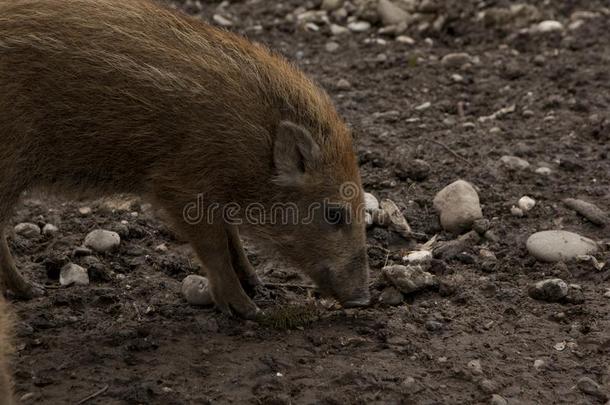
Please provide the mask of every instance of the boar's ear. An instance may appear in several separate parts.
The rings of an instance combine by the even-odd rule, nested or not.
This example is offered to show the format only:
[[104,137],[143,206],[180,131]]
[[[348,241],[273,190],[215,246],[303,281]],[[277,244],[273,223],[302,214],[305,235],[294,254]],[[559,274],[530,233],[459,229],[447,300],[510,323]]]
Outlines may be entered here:
[[315,167],[321,156],[320,148],[313,139],[310,133],[304,128],[294,123],[287,121],[282,121],[278,126],[275,138],[273,154],[274,161],[277,172],[274,180],[276,184],[287,186],[299,186],[304,184],[307,178],[307,174]]

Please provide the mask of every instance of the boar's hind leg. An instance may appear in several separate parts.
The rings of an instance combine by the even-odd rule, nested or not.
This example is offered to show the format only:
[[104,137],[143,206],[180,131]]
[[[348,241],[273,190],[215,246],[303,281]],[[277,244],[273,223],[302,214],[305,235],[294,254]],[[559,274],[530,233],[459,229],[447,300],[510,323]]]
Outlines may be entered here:
[[254,319],[259,311],[257,307],[247,295],[241,285],[233,266],[229,244],[229,236],[225,224],[201,222],[193,224],[184,220],[182,209],[177,209],[175,204],[166,204],[166,208],[179,232],[189,241],[200,259],[210,283],[210,290],[216,306],[224,313],[235,313],[246,319]]
[[5,234],[5,229],[8,223],[10,213],[12,207],[19,198],[8,198],[9,194],[1,195],[2,187],[0,187],[0,292],[4,292],[7,288],[18,297],[25,299],[30,299],[44,294],[44,288],[30,283],[24,279],[17,269],[15,265],[8,246]]
[[246,255],[240,239],[237,227],[233,226],[227,226],[227,231],[230,251],[233,267],[239,279],[242,286],[250,297],[254,295],[257,287],[261,285],[261,281],[249,261]]

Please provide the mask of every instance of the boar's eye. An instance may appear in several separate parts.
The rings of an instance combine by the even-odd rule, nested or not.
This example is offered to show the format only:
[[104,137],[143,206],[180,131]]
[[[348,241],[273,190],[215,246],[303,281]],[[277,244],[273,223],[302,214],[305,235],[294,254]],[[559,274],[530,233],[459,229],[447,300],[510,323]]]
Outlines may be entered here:
[[339,227],[345,225],[347,222],[347,215],[345,210],[343,207],[335,205],[327,205],[325,208],[325,215],[324,219],[325,223],[331,225]]

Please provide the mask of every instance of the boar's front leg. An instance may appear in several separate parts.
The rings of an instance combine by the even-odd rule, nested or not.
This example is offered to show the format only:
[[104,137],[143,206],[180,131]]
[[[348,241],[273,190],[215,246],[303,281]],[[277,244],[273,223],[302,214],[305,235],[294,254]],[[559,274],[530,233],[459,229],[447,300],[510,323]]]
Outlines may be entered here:
[[254,319],[259,311],[257,307],[248,296],[243,289],[233,264],[231,249],[230,234],[227,230],[228,226],[219,220],[211,223],[204,220],[194,223],[186,221],[181,209],[176,209],[174,204],[166,204],[166,209],[178,230],[189,241],[199,258],[210,283],[210,291],[218,309],[225,313],[230,314],[234,313],[246,319]]
[[238,230],[236,226],[227,226],[226,228],[229,240],[229,248],[232,260],[233,267],[240,281],[242,286],[251,297],[255,294],[257,287],[261,286],[261,281],[249,261],[247,257],[239,236]]

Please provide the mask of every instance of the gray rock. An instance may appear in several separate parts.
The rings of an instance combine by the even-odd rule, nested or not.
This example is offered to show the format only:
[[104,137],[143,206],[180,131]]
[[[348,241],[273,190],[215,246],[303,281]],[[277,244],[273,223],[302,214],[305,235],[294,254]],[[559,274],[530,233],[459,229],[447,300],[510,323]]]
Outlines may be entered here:
[[437,285],[436,277],[432,274],[424,271],[420,266],[411,266],[394,265],[384,267],[382,270],[384,277],[399,290],[403,293],[407,294]]
[[468,368],[473,374],[478,375],[482,375],[483,373],[482,366],[480,360],[476,359],[472,360],[467,364]]
[[379,0],[377,11],[384,25],[388,26],[391,25],[396,25],[408,22],[411,17],[409,13],[398,6],[389,0]]
[[508,404],[507,400],[503,397],[497,394],[493,394],[491,398],[490,403],[492,405],[508,405]]
[[392,201],[388,199],[381,200],[380,207],[381,211],[384,213],[384,217],[383,224],[387,226],[390,231],[393,231],[399,234],[403,237],[409,239],[412,235],[412,231],[406,219],[396,204]]
[[406,263],[413,265],[421,265],[425,267],[430,265],[433,258],[432,251],[422,250],[420,251],[414,251],[407,254],[403,259]]
[[393,287],[386,287],[382,292],[379,298],[379,302],[383,304],[392,306],[399,305],[403,302],[403,297],[402,293]]
[[52,224],[45,224],[45,225],[42,230],[42,233],[47,236],[51,236],[57,234],[59,231],[58,227]]
[[610,224],[610,219],[606,213],[594,204],[586,202],[582,200],[570,198],[563,199],[563,201],[567,206],[586,218],[591,222],[595,224],[600,226],[604,226]]
[[325,50],[330,53],[333,53],[340,49],[340,45],[336,42],[332,41],[325,44]]
[[35,224],[31,223],[19,223],[14,227],[14,231],[16,234],[28,239],[36,239],[41,235],[41,231],[40,227]]
[[351,89],[352,86],[350,82],[347,80],[343,78],[337,82],[336,87],[341,90],[347,90]]
[[559,32],[564,30],[564,26],[561,22],[553,20],[546,20],[535,25],[531,28],[531,32],[538,33]]
[[82,267],[72,263],[69,263],[62,267],[60,271],[60,276],[59,281],[62,286],[75,285],[89,285],[89,278],[87,270]]
[[518,206],[523,212],[527,212],[534,208],[535,204],[536,206],[536,201],[532,198],[528,196],[524,196],[518,200]]
[[336,24],[331,24],[330,27],[331,34],[337,36],[347,34],[351,33],[349,32],[351,31],[347,28],[343,26]]
[[468,250],[478,243],[480,242],[480,235],[475,231],[471,231],[453,240],[451,240],[440,244],[433,249],[433,254],[436,258],[447,261],[452,259],[461,253]]
[[371,27],[370,23],[366,21],[355,21],[348,24],[348,29],[352,31],[353,32],[359,33],[368,31]]
[[523,170],[529,168],[530,164],[525,160],[516,156],[505,155],[500,158],[500,162],[506,167],[510,170],[518,171],[519,170]]
[[595,397],[604,400],[608,398],[607,394],[602,391],[601,386],[597,382],[592,379],[588,377],[582,377],[578,380],[576,385],[580,391],[584,393]]
[[459,180],[443,188],[435,197],[433,201],[434,208],[440,213],[440,221],[443,228],[448,231],[454,233],[461,233],[470,229],[475,220],[482,218],[482,212],[477,192],[471,184],[463,180]]
[[420,159],[406,159],[406,160],[399,162],[396,168],[396,173],[398,177],[402,180],[410,179],[416,181],[422,181],[426,180],[429,176],[432,169],[430,164],[424,160]]
[[471,56],[467,53],[460,52],[462,53],[451,53],[444,56],[441,60],[442,64],[447,67],[451,67],[455,68],[472,62]]
[[110,231],[97,229],[91,232],[85,237],[84,245],[94,250],[94,251],[102,253],[111,251],[115,249],[120,245],[121,239],[118,233]]
[[342,7],[344,2],[344,0],[323,0],[321,5],[321,9],[329,12],[334,11]]
[[569,288],[568,284],[562,280],[557,278],[555,279],[549,279],[540,281],[530,286],[528,290],[529,296],[535,299],[550,302],[556,302],[564,300],[568,296]]
[[535,233],[529,237],[526,243],[526,247],[530,254],[539,260],[549,262],[565,261],[573,259],[581,255],[590,255],[596,253],[599,247],[593,240],[581,236],[575,233],[559,230],[550,230]]
[[189,275],[182,281],[181,291],[187,302],[192,305],[207,306],[214,304],[209,288],[209,283],[207,278],[197,275]]

